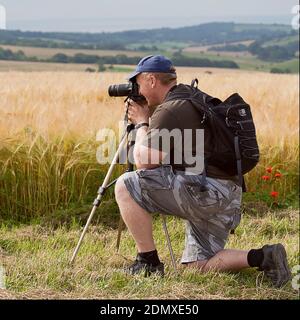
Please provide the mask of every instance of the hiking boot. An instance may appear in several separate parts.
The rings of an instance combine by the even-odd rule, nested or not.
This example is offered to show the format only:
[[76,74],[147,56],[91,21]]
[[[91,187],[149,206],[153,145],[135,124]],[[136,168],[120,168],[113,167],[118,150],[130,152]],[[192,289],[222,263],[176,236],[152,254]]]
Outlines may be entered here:
[[125,271],[130,274],[133,275],[141,273],[144,273],[144,276],[147,277],[154,273],[162,277],[164,276],[164,264],[162,263],[157,264],[159,265],[154,266],[138,255],[136,259],[133,263],[133,264],[126,268]]
[[285,249],[283,245],[279,243],[274,245],[266,245],[262,247],[263,252],[264,256],[263,261],[259,269],[260,271],[264,271],[266,275],[271,281],[275,287],[279,288],[286,284],[291,278],[291,273],[288,265],[286,253]]

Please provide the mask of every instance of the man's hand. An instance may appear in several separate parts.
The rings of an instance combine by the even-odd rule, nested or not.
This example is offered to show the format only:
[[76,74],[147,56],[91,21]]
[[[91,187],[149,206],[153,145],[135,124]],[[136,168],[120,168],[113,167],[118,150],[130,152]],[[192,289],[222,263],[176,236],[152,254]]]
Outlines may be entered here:
[[141,105],[137,103],[130,99],[128,99],[125,105],[126,109],[128,108],[128,120],[132,121],[131,122],[131,123],[136,124],[146,122],[148,123],[149,122],[150,112],[149,108],[147,104],[143,105]]
[[[165,156],[166,154],[157,150],[148,148],[148,147],[142,145],[143,140],[147,133],[148,127],[142,127],[137,130],[135,144],[134,149],[134,153],[133,153],[136,166],[137,169],[147,169],[154,168],[159,166],[161,161]],[[143,105],[140,105],[129,98],[124,106],[128,109],[128,118],[133,124],[144,123],[144,122],[148,123],[151,115],[151,112],[147,104]]]

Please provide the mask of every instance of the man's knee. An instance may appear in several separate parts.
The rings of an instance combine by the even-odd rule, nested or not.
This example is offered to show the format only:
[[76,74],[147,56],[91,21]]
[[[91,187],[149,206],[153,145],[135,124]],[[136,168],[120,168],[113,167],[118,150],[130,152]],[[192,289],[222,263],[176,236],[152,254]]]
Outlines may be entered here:
[[128,198],[129,194],[125,185],[124,180],[124,174],[117,179],[115,186],[115,197],[117,202],[121,201]]

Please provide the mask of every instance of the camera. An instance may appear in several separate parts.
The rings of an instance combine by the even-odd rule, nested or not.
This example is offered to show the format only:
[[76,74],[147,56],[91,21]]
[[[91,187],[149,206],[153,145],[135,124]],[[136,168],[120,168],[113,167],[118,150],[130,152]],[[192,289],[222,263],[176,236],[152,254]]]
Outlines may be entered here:
[[130,82],[126,84],[121,84],[111,85],[109,86],[108,91],[109,96],[114,97],[119,97],[126,96],[134,101],[138,102],[139,101],[141,102],[146,100],[145,97],[139,94],[139,87],[137,83],[135,82]]

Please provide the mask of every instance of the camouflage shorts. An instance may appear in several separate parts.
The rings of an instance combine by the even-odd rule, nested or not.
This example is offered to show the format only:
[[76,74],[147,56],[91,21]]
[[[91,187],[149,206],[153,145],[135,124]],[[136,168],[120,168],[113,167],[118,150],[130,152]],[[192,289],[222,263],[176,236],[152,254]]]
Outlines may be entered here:
[[157,168],[144,170],[144,169],[126,173],[122,176],[127,189],[134,200],[149,213],[159,213],[177,216],[186,220],[186,227],[185,248],[180,262],[185,263],[196,261],[206,260],[212,257],[219,251],[223,249],[231,229],[233,229],[240,223],[240,209],[242,192],[241,187],[230,180],[217,179],[207,177],[207,190],[203,192],[200,188],[202,175],[188,175],[183,172],[173,172],[171,165],[164,165]]

